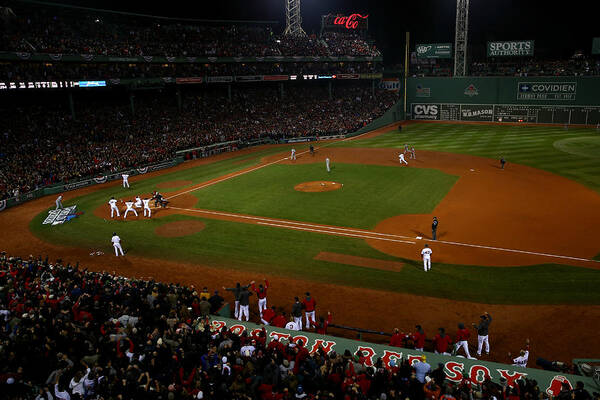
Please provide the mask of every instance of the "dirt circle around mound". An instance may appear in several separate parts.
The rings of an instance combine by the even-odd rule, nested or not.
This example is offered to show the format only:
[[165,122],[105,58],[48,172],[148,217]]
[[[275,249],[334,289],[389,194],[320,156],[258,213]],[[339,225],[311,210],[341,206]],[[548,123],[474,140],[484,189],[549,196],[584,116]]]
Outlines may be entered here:
[[156,185],[157,188],[162,189],[176,188],[186,186],[193,184],[193,182],[189,180],[173,180],[175,181],[170,181],[162,182]]
[[337,190],[341,189],[343,186],[343,184],[338,182],[324,181],[313,181],[311,182],[306,182],[298,184],[293,188],[297,191],[308,192],[312,193],[315,192],[325,192]]
[[204,222],[196,220],[184,220],[180,221],[170,222],[160,226],[155,229],[155,233],[157,236],[170,238],[187,236],[202,231],[205,227]]

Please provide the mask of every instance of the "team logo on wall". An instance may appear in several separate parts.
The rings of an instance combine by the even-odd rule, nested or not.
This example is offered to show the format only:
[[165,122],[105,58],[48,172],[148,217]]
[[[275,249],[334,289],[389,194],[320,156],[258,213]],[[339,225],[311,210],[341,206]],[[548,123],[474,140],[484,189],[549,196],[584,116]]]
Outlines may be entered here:
[[49,54],[49,57],[54,61],[58,61],[62,59],[62,54],[58,54],[59,53],[55,54]]
[[147,62],[151,62],[153,60],[153,56],[143,56],[143,59]]
[[88,62],[92,60],[93,60],[94,56],[95,55],[89,54],[81,54],[80,56],[86,61]]
[[424,87],[420,84],[419,83],[416,87],[416,97],[430,97],[431,93],[431,88],[427,87]]
[[476,96],[479,94],[478,90],[475,86],[474,84],[471,84],[465,89],[464,94],[470,97]]

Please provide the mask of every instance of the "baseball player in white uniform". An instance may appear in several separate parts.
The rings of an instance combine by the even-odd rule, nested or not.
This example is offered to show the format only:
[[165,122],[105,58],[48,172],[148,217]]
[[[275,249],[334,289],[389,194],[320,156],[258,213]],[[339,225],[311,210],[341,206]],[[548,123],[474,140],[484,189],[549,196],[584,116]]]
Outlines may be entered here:
[[285,329],[297,331],[301,330],[300,329],[298,325],[295,321],[291,320],[285,325]]
[[399,156],[399,160],[400,164],[404,163],[404,164],[408,165],[407,161],[406,161],[403,153],[400,153]]
[[424,271],[426,272],[430,270],[431,268],[431,257],[432,251],[428,246],[426,243],[425,246],[422,250],[421,253],[423,259],[424,267]]
[[115,211],[118,218],[119,216],[120,218],[120,213],[118,208],[117,205],[117,200],[113,197],[112,196],[108,203],[110,205],[111,211],[111,218],[113,218]]
[[[513,365],[516,366],[526,368],[527,366],[528,359],[529,355],[529,339],[527,339],[525,349],[520,351],[520,355],[512,360],[513,361]],[[509,351],[508,355],[510,359],[511,357],[511,353]]]
[[137,197],[136,195],[134,206],[137,208],[142,208],[142,200],[139,195]]
[[294,147],[293,149],[292,147],[291,152],[290,160],[296,160],[296,151]]
[[330,159],[327,157],[325,161],[326,163],[326,168],[327,172],[330,172]]
[[127,174],[122,174],[123,184],[124,189],[125,187],[129,188],[130,186],[128,181],[129,175]]
[[414,146],[411,146],[410,153],[411,153],[411,157],[409,158],[413,159],[416,159],[416,154]]
[[138,216],[137,212],[134,208],[134,202],[130,200],[125,202],[126,208],[126,210],[124,214],[124,219],[126,219],[128,213],[131,211],[135,214],[136,218]]
[[146,216],[150,218],[151,216],[151,209],[149,205],[151,199],[145,198],[142,200],[143,204],[143,215]]
[[114,232],[113,231],[113,235],[111,241],[115,250],[115,254],[118,258],[119,254],[120,251],[122,257],[123,255],[124,257],[124,253],[120,243],[121,240],[119,236]]
[[56,204],[56,210],[61,209],[63,208],[62,201],[62,195],[59,195],[55,202]]

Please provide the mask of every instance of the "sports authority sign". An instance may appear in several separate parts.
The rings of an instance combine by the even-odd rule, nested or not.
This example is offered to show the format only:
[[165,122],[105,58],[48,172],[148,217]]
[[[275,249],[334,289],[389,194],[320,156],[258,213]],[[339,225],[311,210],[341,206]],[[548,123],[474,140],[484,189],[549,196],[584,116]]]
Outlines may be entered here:
[[[527,378],[536,380],[541,391],[555,398],[561,390],[563,384],[572,389],[578,380],[583,381],[586,388],[593,390],[597,387],[592,378],[581,376],[566,375],[544,370],[523,368],[510,365],[421,352],[411,349],[381,345],[300,331],[292,331],[270,326],[263,326],[216,316],[211,316],[210,329],[214,333],[225,329],[233,334],[240,335],[245,333],[250,337],[257,337],[264,329],[267,343],[273,340],[287,340],[290,344],[301,345],[308,350],[310,354],[320,351],[327,353],[335,352],[342,355],[346,350],[353,354],[361,354],[364,366],[368,367],[376,365],[380,358],[383,367],[395,371],[401,360],[407,360],[410,365],[416,365],[424,354],[427,358],[427,362],[431,365],[442,364],[446,380],[459,384],[466,378],[474,384],[481,384],[489,379],[497,383],[503,383],[510,387],[514,387],[518,384],[517,380]],[[197,322],[193,324],[194,329],[203,329],[203,325]]]
[[576,100],[577,82],[539,82],[518,82],[517,100],[540,100],[544,101],[549,100]]
[[508,56],[534,56],[534,40],[523,40],[521,41],[503,41],[487,42],[487,57]]
[[439,43],[435,44],[416,44],[416,52],[417,58],[452,58],[452,43]]

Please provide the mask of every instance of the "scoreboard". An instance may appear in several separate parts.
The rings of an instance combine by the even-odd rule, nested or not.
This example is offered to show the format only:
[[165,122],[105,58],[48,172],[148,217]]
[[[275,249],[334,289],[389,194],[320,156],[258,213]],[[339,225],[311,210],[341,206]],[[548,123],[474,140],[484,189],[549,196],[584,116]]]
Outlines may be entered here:
[[428,103],[412,103],[410,111],[414,120],[466,121],[507,122],[542,123],[569,124],[595,125],[600,123],[600,106],[517,105],[502,104],[498,105],[488,104],[458,104],[440,103],[436,104]]

